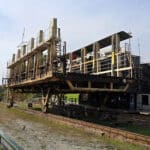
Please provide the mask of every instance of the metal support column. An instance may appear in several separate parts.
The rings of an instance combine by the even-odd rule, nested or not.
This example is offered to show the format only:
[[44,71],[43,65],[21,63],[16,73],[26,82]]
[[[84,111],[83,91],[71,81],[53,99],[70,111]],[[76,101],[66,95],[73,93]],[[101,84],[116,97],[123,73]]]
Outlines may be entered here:
[[98,73],[99,63],[98,64],[98,59],[99,55],[98,57],[98,52],[100,48],[100,46],[98,42],[96,42],[96,44],[95,42],[93,46],[94,56],[94,60],[93,58],[94,62],[94,72],[97,73]]
[[112,35],[112,40],[111,38],[112,46],[112,53],[111,66],[111,76],[114,76],[115,74],[115,67],[114,69],[115,65],[115,54],[116,46],[115,35]]
[[117,72],[117,77],[120,77],[119,67],[120,61],[119,57],[120,59],[119,55],[120,47],[120,38],[118,34],[116,34],[116,53],[117,51],[116,55],[117,53],[116,58]]
[[85,60],[86,62],[85,57],[86,53],[86,49],[84,48],[82,49],[81,50],[81,71],[82,73],[86,73]]

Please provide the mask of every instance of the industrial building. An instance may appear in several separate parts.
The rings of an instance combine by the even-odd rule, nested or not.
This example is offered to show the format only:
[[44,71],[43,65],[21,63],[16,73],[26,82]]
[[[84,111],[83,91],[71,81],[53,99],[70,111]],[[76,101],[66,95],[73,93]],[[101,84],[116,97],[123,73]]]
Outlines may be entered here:
[[150,111],[150,74],[148,71],[150,68],[150,64],[140,64],[140,56],[136,56],[131,53],[131,49],[130,38],[132,38],[131,34],[124,31],[121,31],[108,36],[92,43],[79,49],[66,53],[66,42],[61,42],[60,28],[57,27],[57,20],[55,17],[51,23],[48,34],[41,30],[39,32],[37,38],[32,38],[28,43],[22,43],[18,49],[17,54],[13,54],[12,61],[8,63],[9,75],[7,79],[3,79],[3,83],[7,81],[7,86],[9,90],[9,99],[13,100],[13,92],[42,92],[42,103],[45,111],[48,101],[54,101],[54,94],[60,105],[65,93],[80,93],[80,104],[86,104],[98,107],[103,106],[111,108],[134,110],[143,110]]

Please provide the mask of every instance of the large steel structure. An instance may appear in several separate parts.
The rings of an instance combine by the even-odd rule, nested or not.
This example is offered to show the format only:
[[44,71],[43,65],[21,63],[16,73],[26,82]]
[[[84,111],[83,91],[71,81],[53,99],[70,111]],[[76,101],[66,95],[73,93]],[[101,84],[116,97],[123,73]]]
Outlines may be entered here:
[[[42,92],[42,98],[43,110],[46,111],[47,109],[47,105],[49,100],[53,101],[55,95],[60,105],[64,93],[80,93],[103,92],[127,92],[136,83],[134,82],[139,76],[139,71],[136,70],[139,68],[139,57],[131,54],[130,48],[130,44],[125,43],[125,47],[121,47],[121,42],[125,40],[130,40],[131,36],[130,34],[123,31],[116,33],[105,38],[92,43],[82,48],[66,54],[66,42],[62,43],[60,34],[60,30],[57,26],[57,20],[58,19],[54,18],[51,23],[50,30],[47,38],[44,38],[45,33],[40,29],[37,39],[32,38],[28,44],[22,44],[17,54],[13,54],[12,61],[8,64],[9,74],[8,82],[7,86],[10,92],[10,93],[17,92]],[[11,100],[13,96],[11,93]]]

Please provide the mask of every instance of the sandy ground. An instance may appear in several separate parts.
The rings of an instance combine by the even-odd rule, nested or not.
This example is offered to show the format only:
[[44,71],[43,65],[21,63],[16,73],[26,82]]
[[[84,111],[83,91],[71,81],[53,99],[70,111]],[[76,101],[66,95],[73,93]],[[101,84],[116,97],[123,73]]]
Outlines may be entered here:
[[30,121],[24,120],[20,118],[14,118],[9,117],[7,113],[5,114],[0,111],[0,129],[1,130],[26,150],[94,150],[112,150],[116,149],[111,146],[105,144],[93,137],[87,139],[78,133],[77,134],[77,135],[66,134],[65,132],[61,131],[61,132],[55,128],[55,129],[44,124]]

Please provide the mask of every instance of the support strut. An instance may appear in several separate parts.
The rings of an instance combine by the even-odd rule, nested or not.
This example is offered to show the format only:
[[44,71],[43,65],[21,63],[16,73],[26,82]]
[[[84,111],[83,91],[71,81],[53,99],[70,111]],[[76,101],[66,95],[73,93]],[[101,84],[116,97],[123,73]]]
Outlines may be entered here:
[[49,90],[48,88],[47,92],[44,92],[43,88],[42,91],[42,97],[41,101],[42,107],[41,106],[42,112],[46,113],[48,110],[49,96]]

